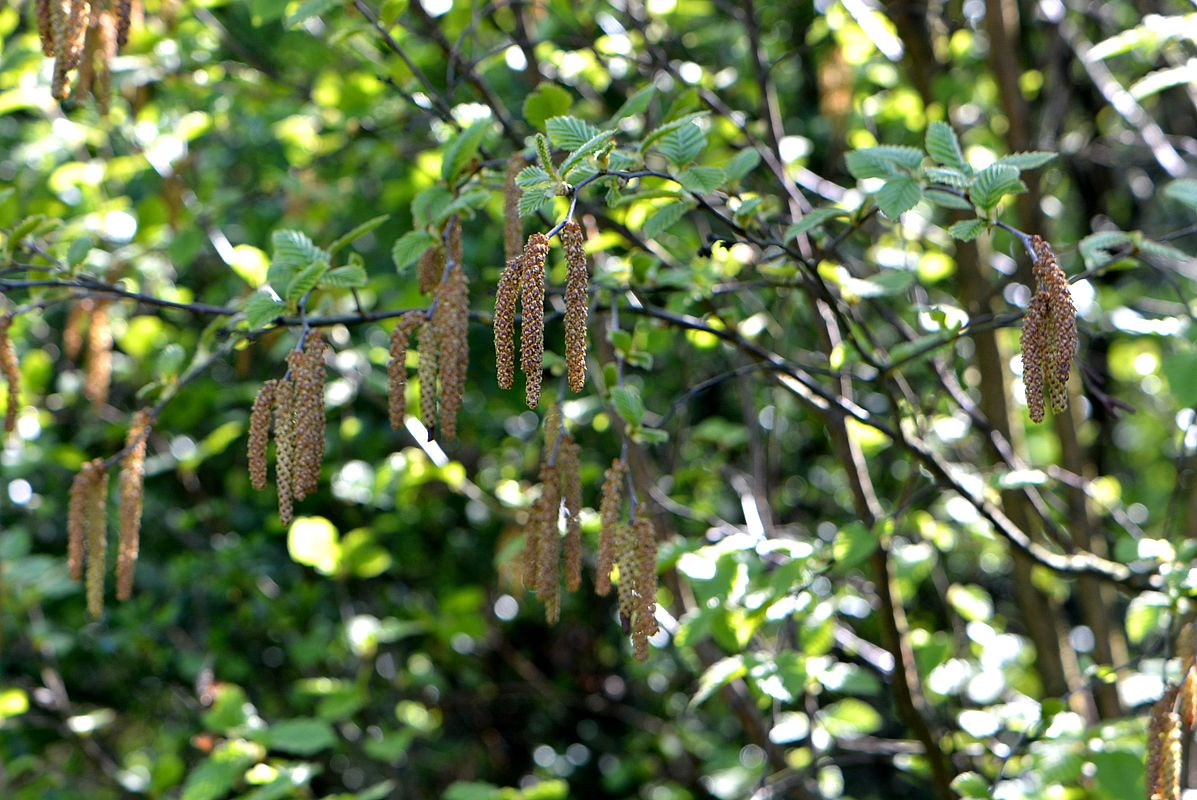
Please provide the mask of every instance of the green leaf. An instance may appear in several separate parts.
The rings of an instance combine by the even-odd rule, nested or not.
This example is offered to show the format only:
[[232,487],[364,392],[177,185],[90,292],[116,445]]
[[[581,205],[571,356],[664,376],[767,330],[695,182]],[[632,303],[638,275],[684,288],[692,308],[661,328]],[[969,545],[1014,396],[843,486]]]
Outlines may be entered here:
[[1162,191],[1165,196],[1183,204],[1193,210],[1197,211],[1197,179],[1181,179],[1170,182]]
[[899,171],[893,162],[876,155],[867,149],[850,151],[845,156],[845,162],[848,170],[852,177],[858,180],[863,180],[873,178],[887,178],[897,175]]
[[838,218],[848,218],[849,214],[846,210],[833,207],[821,207],[808,212],[802,219],[788,227],[785,232],[784,240],[788,241],[817,227],[821,227],[830,220]]
[[262,327],[287,312],[287,306],[275,299],[267,292],[259,291],[254,294],[246,305],[245,310],[246,320],[252,330]]
[[282,295],[295,273],[319,260],[330,261],[329,254],[316,246],[304,233],[293,230],[275,230],[272,235],[272,260],[267,273],[267,281]]
[[1125,623],[1128,640],[1133,644],[1138,645],[1151,633],[1167,633],[1170,605],[1168,597],[1160,592],[1148,591],[1135,596],[1129,602],[1126,613]]
[[728,181],[737,181],[742,179],[758,166],[761,160],[759,152],[754,148],[746,148],[739,152],[722,167]]
[[518,211],[521,218],[533,215],[551,201],[556,195],[554,187],[547,185],[523,189],[518,204]]
[[859,522],[852,522],[839,530],[833,544],[833,551],[837,572],[847,570],[858,564],[871,555],[878,545],[878,539],[875,533]]
[[443,794],[442,800],[500,800],[505,796],[499,787],[488,783],[459,781],[450,785]]
[[624,385],[612,388],[611,392],[612,402],[616,411],[625,422],[632,426],[640,425],[645,414],[645,408],[636,387]]
[[306,0],[293,13],[287,16],[285,23],[287,28],[295,28],[311,17],[324,14],[341,5],[340,0]]
[[694,160],[701,152],[706,144],[706,138],[701,128],[692,123],[687,123],[661,137],[656,145],[656,149],[666,156],[672,163],[679,167],[684,166]]
[[610,139],[616,134],[615,130],[605,130],[600,132],[572,152],[559,167],[560,174],[564,177],[574,168],[580,164],[583,160],[597,151]]
[[365,286],[368,281],[368,276],[363,266],[359,264],[352,264],[333,269],[324,274],[319,281],[318,286],[325,288],[339,288],[343,289],[358,288]]
[[237,740],[226,743],[218,748],[189,773],[183,785],[180,800],[218,800],[224,797],[238,784],[246,770],[258,759],[248,743]]
[[546,130],[553,144],[558,147],[571,151],[575,150],[583,146],[598,134],[599,130],[591,124],[572,116],[557,116],[546,120]]
[[276,723],[267,728],[262,737],[262,743],[272,751],[278,751],[295,755],[306,756],[314,754],[333,746],[336,742],[337,738],[330,724],[325,720],[313,718],[299,718]]
[[848,697],[826,707],[821,712],[822,723],[833,738],[854,738],[872,733],[880,729],[882,722],[881,715],[869,704],[856,698]]
[[1111,251],[1119,249],[1131,242],[1131,236],[1123,231],[1102,231],[1089,235],[1080,241],[1078,248],[1087,267],[1094,266],[1107,258],[1106,251]]
[[542,167],[537,165],[530,165],[521,170],[516,177],[516,185],[522,188],[529,188],[547,185],[552,183],[552,179],[548,172]]
[[1193,256],[1177,248],[1167,244],[1144,238],[1139,240],[1137,244],[1138,249],[1144,253],[1180,261],[1187,261],[1193,259]]
[[937,190],[933,187],[928,187],[924,193],[924,198],[935,205],[946,208],[958,209],[971,212],[975,210],[973,205],[967,200],[955,194]]
[[90,236],[82,236],[72,242],[68,249],[67,260],[68,265],[72,267],[76,267],[82,264],[94,244]]
[[247,724],[256,712],[242,687],[235,684],[222,684],[217,692],[211,708],[201,717],[204,728],[217,733],[226,734]]
[[654,238],[673,226],[680,221],[691,208],[690,203],[679,200],[658,207],[651,215],[647,217],[642,227],[642,231],[648,238]]
[[927,180],[932,183],[942,184],[958,190],[966,190],[970,182],[970,178],[964,173],[954,169],[937,167],[928,167],[924,169],[924,175]]
[[917,180],[907,176],[900,176],[889,179],[877,193],[876,198],[878,206],[886,216],[892,219],[897,219],[900,215],[916,205],[922,197],[922,189]]
[[433,224],[443,209],[455,200],[454,194],[441,185],[436,185],[424,190],[418,194],[412,203],[413,227],[418,228],[425,227]]
[[968,800],[987,800],[991,796],[989,783],[980,775],[974,772],[965,772],[954,778],[951,784],[951,789],[956,792],[959,796]]
[[642,141],[640,147],[640,152],[646,152],[653,143],[672,132],[682,128],[687,125],[692,123],[696,120],[707,116],[706,112],[697,112],[699,113],[688,114],[661,125],[649,132]]
[[1123,750],[1111,750],[1103,752],[1093,752],[1088,755],[1095,769],[1094,780],[1098,800],[1121,800],[1148,796],[1145,788],[1143,759],[1134,753]]
[[461,214],[467,218],[473,218],[475,210],[483,206],[491,198],[491,192],[480,188],[464,192],[455,198],[435,215],[433,222],[437,224],[443,223],[455,214]]
[[344,247],[350,244],[360,238],[374,231],[390,218],[390,214],[383,214],[375,217],[353,228],[352,230],[335,240],[328,250],[330,256],[334,254]]
[[1010,154],[999,158],[995,163],[1001,166],[1009,166],[1021,170],[1031,170],[1042,166],[1057,158],[1055,153],[1039,151],[1029,151]]
[[651,84],[633,93],[625,102],[607,124],[613,126],[624,118],[644,113],[648,108],[656,92],[656,87]]
[[969,194],[973,202],[982,209],[989,210],[995,208],[1005,195],[1025,189],[1019,178],[1019,170],[1012,166],[997,164],[993,164],[980,172],[970,189]]
[[1161,370],[1167,381],[1176,403],[1182,407],[1191,407],[1197,405],[1197,352],[1178,352],[1164,357],[1161,366]]
[[986,229],[987,225],[983,220],[977,219],[964,220],[954,223],[947,229],[949,234],[954,238],[965,241],[970,241],[978,237]]
[[330,269],[327,260],[320,259],[312,263],[298,272],[288,284],[285,297],[288,302],[296,302],[300,300],[317,286],[321,278]]
[[925,146],[928,154],[939,163],[947,167],[963,172],[967,170],[967,165],[958,140],[955,133],[950,125],[941,121],[934,121],[928,126],[925,139]]
[[544,131],[548,119],[566,114],[572,104],[571,94],[565,89],[557,85],[549,83],[542,83],[537,89],[526,97],[523,104],[523,112],[524,118],[531,127]]
[[418,230],[406,233],[397,240],[392,249],[392,259],[397,271],[401,274],[417,261],[429,248],[437,244],[437,237],[426,231]]
[[741,654],[721,659],[706,669],[700,679],[698,687],[690,702],[692,708],[700,705],[718,690],[747,673],[747,667]]
[[448,183],[452,184],[462,171],[476,156],[483,141],[491,126],[489,120],[478,120],[453,138],[446,149],[442,165],[441,178]]
[[679,181],[683,188],[698,194],[710,193],[719,187],[725,179],[725,175],[722,169],[714,167],[705,167],[697,166],[686,170],[679,177]]

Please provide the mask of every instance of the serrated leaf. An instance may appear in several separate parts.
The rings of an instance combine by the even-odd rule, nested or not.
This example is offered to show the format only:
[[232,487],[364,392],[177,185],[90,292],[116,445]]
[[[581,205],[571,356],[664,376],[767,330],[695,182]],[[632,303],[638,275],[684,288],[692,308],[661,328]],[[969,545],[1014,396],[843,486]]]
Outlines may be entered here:
[[446,182],[452,184],[462,171],[476,156],[486,135],[490,128],[490,120],[480,120],[475,122],[455,136],[450,142],[446,149],[442,164],[441,178]]
[[698,687],[690,702],[691,707],[696,707],[704,702],[719,689],[746,674],[748,669],[741,654],[721,659],[706,669],[699,681]]
[[1017,191],[1022,184],[1019,178],[1019,170],[1012,166],[994,163],[980,172],[977,176],[969,191],[970,198],[979,207],[988,210],[992,209],[998,205],[1006,194]]
[[708,115],[705,111],[685,115],[659,126],[648,133],[642,141],[640,148],[640,152],[646,152],[650,146],[660,139],[674,131],[678,130],[691,123]]
[[339,0],[306,0],[297,8],[295,12],[287,16],[285,23],[286,27],[291,28],[296,27],[311,17],[327,13],[341,4]]
[[1092,266],[1105,259],[1105,254],[1101,251],[1111,251],[1119,248],[1131,242],[1130,234],[1120,231],[1103,231],[1086,236],[1078,245],[1078,249],[1087,266]]
[[687,168],[679,177],[679,181],[683,188],[698,194],[704,194],[712,192],[722,184],[725,178],[725,174],[722,169],[714,167],[700,167]]
[[928,126],[925,138],[925,146],[928,154],[939,163],[949,168],[963,172],[968,168],[957,137],[951,126],[945,122],[935,121]]
[[788,241],[800,235],[823,225],[832,219],[839,218],[846,218],[850,215],[844,209],[829,207],[821,207],[808,212],[802,219],[788,227],[785,232],[784,240]]
[[434,185],[420,192],[414,199],[411,206],[414,227],[419,228],[433,224],[441,210],[455,199],[453,193],[441,185]]
[[368,281],[368,276],[364,268],[356,263],[336,268],[329,271],[322,276],[318,284],[320,287],[331,288],[362,288]]
[[360,238],[374,231],[390,218],[390,214],[383,214],[375,217],[355,227],[350,231],[334,241],[328,250],[330,256],[334,254],[344,247],[350,244]]
[[664,135],[656,144],[656,149],[666,156],[673,164],[680,167],[688,164],[696,158],[706,145],[706,136],[696,124],[688,123]]
[[1193,259],[1193,256],[1177,248],[1167,244],[1147,239],[1141,239],[1137,244],[1138,248],[1141,252],[1175,260],[1186,261]]
[[873,178],[888,178],[898,174],[899,170],[892,161],[883,158],[866,149],[851,151],[845,154],[845,164],[852,177],[858,180],[863,180]]
[[747,148],[739,152],[722,167],[728,181],[737,181],[742,179],[758,166],[761,160],[759,152],[754,148]]
[[924,198],[935,205],[942,207],[962,210],[967,211],[974,211],[974,207],[972,203],[956,194],[936,189],[935,187],[928,187],[924,194]]
[[553,181],[548,172],[543,167],[536,165],[531,165],[522,169],[517,175],[515,180],[517,185],[522,188],[527,188],[549,184]]
[[608,124],[613,126],[624,118],[644,113],[648,108],[656,92],[656,87],[650,84],[632,94],[610,120]]
[[691,207],[689,203],[678,200],[658,207],[651,215],[647,217],[642,227],[642,231],[648,238],[655,238],[681,220]]
[[288,307],[265,292],[257,292],[248,301],[245,308],[246,320],[252,330],[263,326],[286,313]]
[[396,241],[392,249],[392,259],[397,271],[401,273],[415,263],[425,251],[437,243],[437,237],[426,231],[419,230],[406,233]]
[[267,274],[267,280],[281,296],[296,272],[318,260],[328,261],[330,257],[328,253],[316,246],[304,233],[293,230],[277,230],[272,233],[272,259]]
[[546,120],[546,130],[552,143],[556,146],[571,151],[578,149],[584,145],[598,134],[599,130],[589,123],[572,116],[557,116]]
[[892,219],[897,219],[900,215],[916,205],[922,197],[922,189],[917,180],[907,176],[892,177],[877,193],[876,198],[878,206],[886,216]]
[[967,188],[970,182],[970,178],[962,172],[954,169],[938,167],[929,167],[924,170],[924,175],[928,181],[935,183],[942,184],[958,190],[963,190]]
[[550,201],[556,195],[552,186],[537,186],[524,189],[519,199],[518,210],[520,217],[526,217],[534,214]]
[[559,171],[562,176],[567,176],[570,171],[580,164],[583,160],[597,151],[610,139],[615,136],[616,130],[606,130],[599,132],[593,137],[572,152],[559,167]]
[[316,287],[320,279],[329,269],[329,265],[326,260],[320,259],[300,270],[292,279],[287,287],[285,298],[288,302],[297,302]]
[[567,90],[555,84],[547,83],[542,83],[537,89],[526,97],[523,106],[523,112],[524,118],[530,126],[543,131],[548,119],[566,114],[572,104],[572,98]]
[[1193,179],[1181,179],[1170,182],[1163,190],[1164,195],[1185,205],[1191,209],[1197,210],[1197,180]]
[[1021,170],[1031,170],[1042,166],[1057,158],[1055,153],[1039,151],[1028,151],[1011,154],[1001,157],[995,163],[1002,166],[1009,166]]
[[982,220],[977,219],[959,221],[953,224],[948,228],[948,232],[953,238],[964,241],[971,241],[979,236],[986,228],[986,223]]
[[613,387],[611,391],[612,402],[616,411],[625,422],[632,426],[637,426],[641,424],[645,413],[645,408],[636,387],[626,385]]

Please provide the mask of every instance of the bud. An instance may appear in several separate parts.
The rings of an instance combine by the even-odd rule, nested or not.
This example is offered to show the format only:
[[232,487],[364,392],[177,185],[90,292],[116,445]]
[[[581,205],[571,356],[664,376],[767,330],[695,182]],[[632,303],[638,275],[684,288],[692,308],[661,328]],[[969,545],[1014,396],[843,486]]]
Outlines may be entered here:
[[521,283],[521,306],[522,310],[521,341],[521,365],[526,377],[526,402],[530,408],[535,408],[539,402],[543,377],[545,277],[544,269],[549,249],[549,241],[545,235],[538,232],[529,237],[523,255],[524,268]]
[[278,384],[278,380],[271,380],[264,383],[257,394],[251,411],[247,451],[249,474],[253,488],[260,491],[267,486],[267,453],[269,438],[270,418],[273,406],[275,389]]
[[567,434],[562,439],[559,445],[557,463],[561,478],[561,491],[567,516],[566,521],[567,526],[564,547],[565,574],[566,586],[569,591],[577,591],[580,585],[582,538],[580,518],[582,503],[582,491],[580,473],[580,449],[573,437]]
[[139,535],[143,509],[144,491],[144,463],[151,416],[149,411],[143,410],[136,414],[127,436],[126,445],[127,451],[123,459],[120,474],[120,531],[118,543],[117,580],[117,600],[127,600],[132,593],[133,573],[139,551]]
[[[463,401],[468,367],[468,327],[469,323],[468,280],[462,265],[458,262],[450,270],[449,274],[437,290],[438,303],[433,315],[433,323],[440,349],[439,356],[440,401],[439,422],[445,438],[451,440],[456,439],[456,418]],[[460,242],[460,231],[456,236]]]
[[388,405],[390,424],[393,430],[402,430],[406,411],[406,388],[407,378],[406,357],[411,334],[424,320],[424,314],[420,312],[408,312],[400,317],[391,335],[389,352],[390,358],[388,365]]
[[427,430],[428,441],[432,441],[435,437],[437,422],[437,388],[439,344],[437,340],[435,327],[431,321],[425,321],[421,327],[419,337],[419,360],[417,376],[420,383],[420,409],[421,419]]
[[598,596],[606,596],[611,590],[611,572],[615,562],[619,520],[622,503],[622,485],[625,475],[625,465],[617,457],[606,472],[601,492],[600,509],[600,536],[595,589]]
[[513,384],[514,372],[514,325],[516,304],[519,297],[523,270],[523,257],[516,257],[508,260],[497,284],[493,325],[496,357],[496,367],[499,387],[509,390]]
[[560,233],[567,264],[567,281],[565,297],[566,310],[565,315],[566,356],[569,386],[572,391],[581,392],[585,384],[587,340],[588,265],[584,249],[582,228],[572,220],[564,225]]

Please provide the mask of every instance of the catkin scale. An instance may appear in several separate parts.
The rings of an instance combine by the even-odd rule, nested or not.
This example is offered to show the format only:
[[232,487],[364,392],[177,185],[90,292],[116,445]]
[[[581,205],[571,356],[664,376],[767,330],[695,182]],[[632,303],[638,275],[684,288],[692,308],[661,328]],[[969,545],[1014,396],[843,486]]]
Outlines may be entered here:
[[395,430],[402,429],[406,412],[406,391],[407,377],[406,358],[411,335],[424,319],[424,315],[419,312],[409,312],[400,317],[390,337],[388,371],[388,411],[390,426]]
[[456,419],[463,401],[468,367],[468,330],[469,318],[468,295],[468,280],[462,265],[458,262],[453,266],[437,291],[438,302],[433,319],[437,340],[439,344],[439,427],[445,438],[451,440],[457,437]]
[[124,600],[131,596],[134,570],[139,551],[139,540],[144,498],[144,462],[151,418],[150,412],[144,410],[137,413],[130,428],[126,442],[127,452],[123,458],[119,477],[120,521],[117,568],[117,600]]
[[274,401],[275,390],[278,384],[278,380],[269,380],[262,385],[254,400],[250,416],[247,452],[249,474],[252,487],[259,491],[265,489],[267,482],[267,455],[269,440],[270,419]]
[[41,46],[44,56],[53,57],[55,53],[54,36],[50,9],[51,0],[35,0],[35,13]]
[[523,258],[518,256],[508,260],[500,276],[496,289],[495,309],[493,322],[497,377],[499,386],[504,389],[509,389],[513,386],[514,372],[514,332],[516,304],[519,299],[523,269]]
[[526,377],[526,402],[529,408],[535,408],[539,402],[543,377],[545,276],[544,269],[549,249],[549,239],[543,234],[538,232],[529,237],[523,253],[523,270],[520,295],[522,316],[521,329],[521,365]]
[[621,459],[616,458],[606,472],[601,492],[600,507],[600,536],[597,562],[595,586],[596,594],[603,597],[610,593],[611,586],[611,572],[615,562],[620,510],[622,505],[622,485],[625,474],[625,467]]
[[4,424],[5,435],[15,432],[20,406],[20,397],[21,375],[18,358],[12,341],[9,332],[13,319],[11,315],[0,317],[0,369],[6,384],[6,410]]
[[567,264],[567,279],[565,297],[565,320],[566,354],[568,381],[571,391],[580,392],[584,388],[586,371],[588,282],[589,274],[582,229],[577,223],[571,220],[563,226],[560,235]]
[[127,42],[131,21],[133,0],[114,0],[113,5],[114,12],[116,19],[116,34],[115,39],[117,48],[124,47]]

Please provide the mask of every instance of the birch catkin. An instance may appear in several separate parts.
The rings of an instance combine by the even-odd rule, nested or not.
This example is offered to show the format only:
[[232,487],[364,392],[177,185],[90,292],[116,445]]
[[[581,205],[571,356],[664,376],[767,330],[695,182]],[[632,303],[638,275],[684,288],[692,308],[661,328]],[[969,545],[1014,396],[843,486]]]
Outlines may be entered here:
[[299,500],[318,489],[320,472],[325,446],[324,366],[325,342],[317,330],[308,333],[303,351],[292,351],[288,356],[294,389],[292,414],[293,422],[294,496]]
[[427,294],[433,292],[439,283],[444,270],[445,262],[445,252],[439,244],[426,250],[420,258],[418,264],[417,279],[420,292]]
[[95,302],[88,329],[86,365],[84,384],[84,394],[95,407],[99,408],[107,402],[111,379],[112,337],[109,318],[108,301],[102,300]]
[[423,312],[408,312],[399,318],[391,334],[389,350],[390,359],[388,363],[388,409],[390,426],[395,430],[402,429],[406,412],[406,393],[407,375],[406,358],[412,332],[424,321]]
[[102,616],[105,581],[107,549],[106,504],[109,477],[101,459],[96,459],[88,465],[94,474],[89,480],[89,489],[84,517],[86,548],[86,565],[85,584],[88,610],[93,619]]
[[501,274],[497,285],[493,326],[496,357],[496,370],[499,387],[509,389],[513,386],[514,372],[514,331],[516,306],[520,292],[524,262],[521,255],[508,260]]
[[435,439],[437,424],[437,398],[438,356],[439,344],[437,340],[435,327],[429,319],[422,324],[419,335],[419,360],[417,376],[420,383],[420,408],[421,420],[426,428],[428,441]]
[[128,451],[123,458],[119,477],[120,517],[117,570],[117,600],[125,600],[131,597],[134,571],[139,551],[139,537],[144,501],[144,463],[151,416],[149,411],[143,410],[136,414],[126,440]]
[[13,319],[11,315],[0,316],[0,369],[6,384],[6,410],[4,424],[5,434],[10,434],[15,431],[20,409],[20,395],[21,375],[18,358],[9,332]]
[[88,525],[88,516],[92,511],[92,495],[98,474],[93,467],[93,462],[87,462],[74,477],[70,491],[68,515],[68,568],[71,579],[82,580]]
[[584,388],[586,371],[588,284],[589,273],[582,230],[578,224],[571,220],[564,225],[560,233],[567,264],[567,280],[565,296],[565,319],[566,357],[569,387],[573,392],[580,392]]
[[270,379],[264,383],[257,394],[250,415],[247,453],[249,473],[252,487],[259,491],[265,489],[267,482],[267,455],[269,439],[270,418],[274,402],[274,394],[279,381]]
[[276,447],[276,486],[280,518],[283,526],[290,526],[293,518],[294,453],[293,430],[293,411],[294,385],[291,378],[283,377],[276,386],[274,394],[274,427]]
[[621,572],[621,583],[626,580],[635,584],[635,597],[633,611],[632,635],[634,655],[637,660],[642,661],[648,657],[648,639],[658,631],[655,614],[657,582],[656,571],[656,536],[654,527],[648,517],[641,513],[632,524],[632,544],[635,549],[635,573],[625,577]]
[[536,581],[536,593],[545,605],[546,621],[552,625],[558,621],[560,613],[560,564],[561,544],[558,528],[561,495],[558,472],[556,466],[545,461],[542,465],[540,476],[541,484],[541,495],[538,500],[539,508],[535,514],[537,525],[533,535],[538,536],[537,554],[538,570]]
[[1033,421],[1042,422],[1047,404],[1056,412],[1066,410],[1068,402],[1068,382],[1077,344],[1076,313],[1068,281],[1048,243],[1039,236],[1032,236],[1031,243],[1036,257],[1033,267],[1036,283],[1036,291],[1028,306],[1020,339],[1023,361],[1023,375],[1029,412]]
[[457,415],[463,402],[468,366],[468,330],[469,318],[468,295],[468,280],[461,264],[456,262],[437,291],[438,304],[434,314],[434,325],[439,346],[439,427],[445,438],[451,440],[457,437]]
[[616,458],[606,472],[600,500],[600,535],[595,586],[596,593],[601,597],[609,594],[611,587],[611,572],[615,563],[620,512],[622,504],[622,485],[625,475],[625,467],[622,460]]
[[44,56],[53,57],[55,53],[55,41],[52,18],[51,5],[51,0],[35,0],[35,13],[41,46]]
[[573,437],[567,434],[563,436],[559,445],[557,463],[561,479],[561,492],[566,512],[566,535],[563,546],[564,569],[566,586],[569,591],[576,591],[580,587],[582,539],[580,516],[582,504],[582,490],[580,472],[580,449]]
[[539,402],[543,377],[544,332],[545,263],[549,250],[549,239],[543,234],[538,232],[529,237],[523,253],[523,273],[521,281],[521,365],[526,377],[526,401],[529,408],[535,408]]

